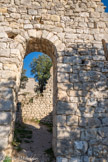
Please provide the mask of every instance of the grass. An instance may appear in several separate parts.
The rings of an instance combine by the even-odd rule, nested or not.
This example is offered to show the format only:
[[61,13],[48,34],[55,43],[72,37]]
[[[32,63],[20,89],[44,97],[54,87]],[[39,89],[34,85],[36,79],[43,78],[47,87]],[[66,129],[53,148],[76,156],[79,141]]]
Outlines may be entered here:
[[[32,137],[32,131],[30,130],[23,124],[16,123],[15,129],[14,132],[14,138],[12,144],[15,150],[16,148],[17,151],[21,151],[22,149],[21,148],[21,144],[24,140],[29,141]],[[30,140],[29,144],[31,142]]]
[[33,103],[33,97],[29,99],[29,103]]
[[2,162],[12,162],[12,159],[10,157],[6,156],[4,161]]
[[53,124],[46,122],[41,121],[41,120],[36,119],[32,119],[29,121],[36,123],[37,124],[41,124],[47,126],[49,128],[47,129],[51,134],[52,132],[52,130]]
[[51,123],[45,122],[39,122],[42,124],[47,126],[49,128],[47,130],[51,133],[52,133],[52,129],[53,125]]
[[36,124],[40,124],[42,122],[40,120],[36,119],[32,119],[29,121],[36,123]]
[[41,120],[36,119],[32,119],[29,121],[36,123],[37,124],[41,124],[47,126],[48,127],[47,131],[48,129],[48,132],[52,133],[52,130],[53,124],[46,122],[41,121]]
[[46,150],[45,151],[44,153],[48,155],[49,159],[49,161],[47,162],[52,162],[55,158],[52,148],[50,148]]

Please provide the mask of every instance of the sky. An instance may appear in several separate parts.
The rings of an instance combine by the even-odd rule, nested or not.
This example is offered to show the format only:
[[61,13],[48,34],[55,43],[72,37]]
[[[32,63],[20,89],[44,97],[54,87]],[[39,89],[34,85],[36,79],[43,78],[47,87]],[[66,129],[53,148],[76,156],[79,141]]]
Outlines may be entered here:
[[106,7],[107,7],[105,11],[108,12],[108,0],[102,0],[102,1]]
[[[27,70],[26,75],[27,77],[32,78],[33,78],[33,75],[31,75],[30,69],[31,71],[30,67],[30,63],[31,63],[33,58],[36,57],[37,59],[39,55],[42,55],[42,53],[38,52],[33,52],[31,53],[25,57],[24,62],[24,67],[23,65],[24,69],[26,69]],[[102,0],[102,2],[103,2],[106,7],[107,5],[107,7],[105,11],[106,12],[108,12],[108,0]]]
[[30,64],[35,56],[35,58],[38,58],[39,55],[42,55],[42,53],[38,52],[33,52],[29,54],[25,57],[24,61],[23,68],[27,70],[26,72],[26,76],[30,78],[33,78],[33,75],[31,75],[31,71]]

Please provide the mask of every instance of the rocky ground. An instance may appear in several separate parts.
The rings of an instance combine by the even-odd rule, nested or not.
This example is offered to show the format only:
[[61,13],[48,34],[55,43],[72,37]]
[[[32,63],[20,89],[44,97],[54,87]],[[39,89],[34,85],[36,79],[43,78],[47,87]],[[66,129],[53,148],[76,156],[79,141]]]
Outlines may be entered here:
[[13,142],[14,147],[13,156],[13,162],[48,162],[53,162],[55,161],[53,156],[52,147],[52,137],[51,126],[47,124],[41,124],[38,122],[34,122],[26,121],[26,123],[22,125],[18,125],[18,123],[15,129],[15,138]]

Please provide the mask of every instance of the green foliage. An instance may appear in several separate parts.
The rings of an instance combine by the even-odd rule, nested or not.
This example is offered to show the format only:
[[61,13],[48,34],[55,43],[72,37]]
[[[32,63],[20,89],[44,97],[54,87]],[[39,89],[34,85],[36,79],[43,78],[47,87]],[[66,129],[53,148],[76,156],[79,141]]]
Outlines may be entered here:
[[48,129],[48,132],[52,133],[52,131],[53,125],[50,123],[41,121],[40,123],[47,126],[48,127],[47,131]]
[[29,99],[29,103],[33,103],[33,97]]
[[12,162],[12,159],[10,157],[6,156],[4,161],[2,162]]
[[25,88],[26,82],[28,81],[28,77],[26,75],[26,71],[27,70],[23,69],[21,75],[21,85],[20,86],[21,88]]
[[42,54],[44,55],[39,56],[38,58],[34,58],[30,65],[31,69],[31,74],[34,75],[35,80],[38,81],[39,85],[39,89],[41,93],[42,93],[44,89],[48,79],[50,78],[50,69],[52,65],[51,59],[46,55]]
[[14,138],[12,144],[15,150],[20,151],[22,150],[21,145],[21,144],[23,141],[24,140],[30,140],[29,142],[30,142],[32,141],[29,139],[32,139],[32,130],[31,130],[27,128],[25,128],[27,127],[23,124],[16,123],[15,126],[14,134]]

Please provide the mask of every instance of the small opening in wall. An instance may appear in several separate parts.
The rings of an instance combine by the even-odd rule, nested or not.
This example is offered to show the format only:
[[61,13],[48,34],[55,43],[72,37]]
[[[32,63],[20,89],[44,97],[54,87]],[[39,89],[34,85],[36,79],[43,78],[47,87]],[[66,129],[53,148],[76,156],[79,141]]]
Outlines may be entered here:
[[7,32],[8,38],[14,39],[18,34],[12,32],[8,32],[8,34]]
[[85,60],[82,60],[82,64],[86,63],[85,62]]

